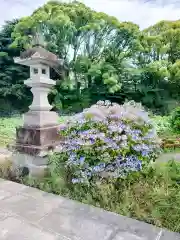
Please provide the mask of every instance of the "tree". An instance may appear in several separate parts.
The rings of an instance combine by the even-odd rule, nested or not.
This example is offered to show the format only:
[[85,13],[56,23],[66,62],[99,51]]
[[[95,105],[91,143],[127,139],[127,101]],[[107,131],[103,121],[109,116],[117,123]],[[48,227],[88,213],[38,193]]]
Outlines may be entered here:
[[142,50],[138,53],[136,62],[138,69],[142,69],[139,81],[140,85],[135,89],[140,89],[140,94],[139,96],[143,104],[144,104],[150,108],[155,107],[155,109],[161,109],[167,110],[168,102],[174,99],[176,101],[178,95],[179,89],[177,84],[175,88],[174,82],[179,80],[178,79],[177,69],[178,63],[179,55],[179,51],[180,43],[178,40],[178,36],[180,28],[179,21],[171,22],[173,21],[162,21],[150,27],[142,32],[141,40]]
[[[10,109],[6,109],[7,107],[12,108],[10,107],[17,109],[22,109],[27,106],[27,102],[30,101],[30,94],[28,90],[23,83],[23,79],[24,80],[28,78],[28,69],[25,67],[18,65],[14,63],[13,57],[18,56],[19,56],[21,49],[19,48],[15,48],[13,49],[9,48],[9,47],[13,40],[12,41],[11,35],[14,30],[15,27],[18,22],[18,20],[14,20],[12,21],[8,21],[3,27],[0,33],[0,102],[1,100],[0,108],[0,112],[2,112],[5,108],[5,110],[10,111]],[[5,102],[8,101],[9,105],[4,105],[3,103]],[[3,100],[6,99],[6,101]]]
[[[45,40],[47,49],[55,53],[58,57],[63,59],[68,70],[63,82],[59,77],[54,71],[51,77],[57,81],[57,84],[49,96],[49,100],[57,110],[65,109],[69,112],[77,112],[101,99],[107,99],[121,103],[127,99],[141,102],[147,107],[155,111],[165,112],[168,108],[168,101],[178,101],[179,97],[179,82],[180,76],[179,72],[180,46],[179,37],[180,21],[162,21],[140,32],[138,25],[128,22],[119,22],[116,18],[108,16],[107,14],[94,11],[85,5],[76,1],[69,3],[65,3],[57,1],[51,1],[46,4],[35,11],[31,16],[25,17],[16,22],[10,27],[5,27],[1,32],[0,41],[5,49],[1,49],[1,55],[0,60],[4,67],[0,73],[0,94],[12,100],[12,96],[18,97],[20,102],[25,96],[26,87],[22,83],[25,78],[21,77],[22,67],[13,63],[12,57],[19,55],[21,50],[31,47],[33,36],[36,30],[40,31]],[[4,64],[7,59],[7,52],[11,60],[8,64]],[[8,73],[12,76],[8,82]],[[2,36],[6,36],[6,41],[4,41]],[[20,72],[14,76],[14,71]],[[4,87],[6,81],[9,87]],[[27,101],[23,101],[27,107]],[[26,69],[24,69],[26,75]]]
[[161,21],[154,25],[155,26],[150,27],[144,31],[149,35],[149,36],[157,38],[162,41],[160,45],[162,50],[164,50],[163,53],[164,53],[164,57],[168,58],[168,61],[175,63],[180,57],[180,20],[176,20],[178,21]]
[[[130,61],[139,46],[138,37],[140,32],[138,26],[132,23],[121,23],[115,18],[102,13],[95,12],[81,3],[75,1],[71,3],[50,2],[35,11],[32,16],[21,19],[21,20],[16,26],[13,33],[14,41],[12,46],[29,46],[33,33],[34,29],[40,26],[47,43],[48,43],[47,48],[54,52],[60,57],[64,59],[70,70],[69,81],[78,100],[84,91],[87,95],[86,89],[92,92],[91,100],[95,94],[100,96],[104,94],[112,94],[120,90],[122,85],[123,65],[123,61]],[[63,86],[61,85],[57,92],[55,93],[57,94]],[[98,93],[99,89],[104,90]]]

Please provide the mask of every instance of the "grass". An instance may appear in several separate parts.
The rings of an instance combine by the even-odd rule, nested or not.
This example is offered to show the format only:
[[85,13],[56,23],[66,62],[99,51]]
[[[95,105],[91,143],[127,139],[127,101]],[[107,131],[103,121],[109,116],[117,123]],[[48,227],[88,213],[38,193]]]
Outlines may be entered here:
[[164,153],[180,153],[180,147],[176,147],[178,148],[166,148],[164,149]]
[[159,136],[163,139],[164,138],[169,138],[173,139],[177,138],[180,134],[174,132],[172,129],[170,122],[170,117],[168,116],[153,116],[152,118],[153,124],[154,124]]
[[16,127],[20,126],[22,123],[22,118],[18,117],[13,117],[15,118],[0,118],[0,147],[4,147],[5,146],[9,143],[14,140],[15,136]]

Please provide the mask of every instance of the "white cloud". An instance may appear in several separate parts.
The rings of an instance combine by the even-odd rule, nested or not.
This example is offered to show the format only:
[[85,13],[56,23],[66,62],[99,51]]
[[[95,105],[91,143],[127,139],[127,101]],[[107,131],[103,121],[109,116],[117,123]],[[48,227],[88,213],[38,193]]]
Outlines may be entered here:
[[0,26],[6,20],[10,20],[12,19],[21,17],[29,15],[37,8],[42,5],[47,1],[44,0],[0,0]]
[[[176,0],[133,0],[80,0],[92,8],[97,11],[101,11],[113,16],[117,17],[121,21],[131,21],[137,24],[142,28],[148,27],[148,26],[152,25],[161,20],[176,20],[180,18],[180,4],[176,4]],[[1,0],[0,17],[0,25],[3,24],[4,20],[11,20],[12,18],[16,18],[24,16],[29,15],[38,7],[46,2],[45,0]]]
[[[117,17],[120,21],[131,21],[139,25],[140,25],[141,28],[145,28],[156,23],[161,20],[176,20],[180,18],[180,6],[176,8],[175,7],[175,3],[173,4],[173,0],[170,0],[166,1],[166,5],[164,6],[161,4],[165,1],[162,1],[158,3],[156,1],[152,3],[152,1],[146,1],[146,3],[143,3],[143,1],[133,0],[130,1],[126,0],[81,0],[89,6],[98,11],[102,11],[105,12],[110,15]],[[171,1],[171,5],[167,3]]]

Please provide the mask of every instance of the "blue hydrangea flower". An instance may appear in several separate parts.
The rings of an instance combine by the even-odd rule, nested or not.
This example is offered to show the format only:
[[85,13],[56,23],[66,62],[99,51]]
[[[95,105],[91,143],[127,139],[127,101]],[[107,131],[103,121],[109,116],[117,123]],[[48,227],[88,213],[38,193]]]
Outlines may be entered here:
[[79,162],[82,166],[83,165],[85,161],[85,157],[83,156],[81,156],[79,160]]
[[79,178],[73,178],[72,181],[73,184],[82,183],[86,182],[81,178],[77,179]]

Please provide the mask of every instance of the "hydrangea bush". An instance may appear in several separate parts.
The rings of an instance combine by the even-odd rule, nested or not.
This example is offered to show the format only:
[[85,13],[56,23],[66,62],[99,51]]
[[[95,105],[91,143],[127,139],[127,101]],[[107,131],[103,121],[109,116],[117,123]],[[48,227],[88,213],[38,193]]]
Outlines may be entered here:
[[55,170],[57,171],[63,164],[70,180],[73,183],[89,183],[93,180],[99,180],[105,178],[120,178],[126,176],[129,172],[136,171],[140,171],[143,167],[156,159],[160,149],[159,144],[159,140],[157,136],[156,131],[151,122],[146,111],[142,108],[141,104],[137,104],[133,102],[124,103],[124,105],[112,104],[108,101],[102,102],[101,101],[85,110],[80,114],[75,115],[72,120],[68,122],[64,128],[60,130],[60,134],[65,137],[65,144],[59,148],[59,151],[56,155],[56,163]]

